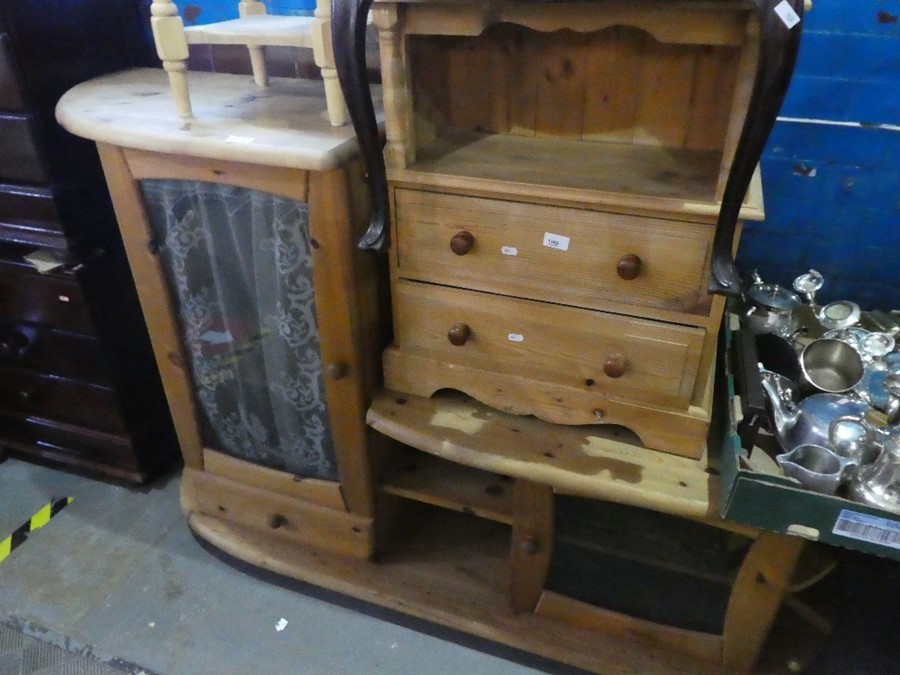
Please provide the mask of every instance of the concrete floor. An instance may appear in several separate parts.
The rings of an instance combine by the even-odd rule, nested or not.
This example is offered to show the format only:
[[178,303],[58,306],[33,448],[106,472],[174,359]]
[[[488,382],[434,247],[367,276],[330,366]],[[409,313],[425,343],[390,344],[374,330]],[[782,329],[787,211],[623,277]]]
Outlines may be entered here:
[[[33,672],[10,666],[8,651],[41,650],[29,638],[59,647],[73,655],[90,655],[95,670],[86,670],[77,664],[36,671],[43,675],[106,673],[96,663],[124,672],[167,675],[304,674],[384,673],[525,675],[546,672],[571,675],[581,671],[406,617],[310,586],[230,565],[199,544],[187,528],[178,500],[179,478],[177,471],[146,489],[128,489],[9,458],[0,465],[0,540],[53,499],[72,497],[74,501],[0,563],[0,675]],[[842,557],[836,593],[844,606],[831,638],[818,651],[806,671],[820,675],[883,675],[900,672],[900,642],[894,636],[900,624],[900,563],[838,550]]]
[[53,498],[71,497],[75,500],[0,563],[0,623],[18,626],[31,636],[92,654],[102,661],[121,660],[164,675],[285,673],[296,674],[384,673],[518,675],[543,672],[572,673],[572,669],[534,660],[521,653],[488,644],[464,645],[445,638],[449,636],[426,626],[411,627],[379,617],[380,610],[310,587],[288,590],[245,573],[215,557],[194,539],[187,527],[178,502],[179,479],[176,473],[141,491],[125,488],[10,459],[0,465],[0,539],[6,536]]

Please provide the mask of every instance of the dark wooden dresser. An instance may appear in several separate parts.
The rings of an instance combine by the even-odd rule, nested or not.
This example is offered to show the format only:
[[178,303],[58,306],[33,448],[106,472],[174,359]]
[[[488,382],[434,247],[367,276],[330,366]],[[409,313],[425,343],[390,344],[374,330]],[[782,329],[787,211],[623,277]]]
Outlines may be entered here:
[[[72,467],[124,481],[144,482],[173,460],[178,446],[94,144],[72,136],[57,124],[53,113],[59,97],[75,84],[104,73],[155,62],[139,0],[0,0],[0,447],[15,454]],[[49,271],[39,271],[34,255],[61,264]]]

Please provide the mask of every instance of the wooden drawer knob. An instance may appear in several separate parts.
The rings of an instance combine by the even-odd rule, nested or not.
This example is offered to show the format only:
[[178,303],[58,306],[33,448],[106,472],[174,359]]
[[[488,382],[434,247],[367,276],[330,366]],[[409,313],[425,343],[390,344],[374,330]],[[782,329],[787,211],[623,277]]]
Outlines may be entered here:
[[617,262],[617,273],[620,278],[624,280],[632,280],[638,277],[641,271],[642,261],[640,257],[634,254],[626,254]]
[[340,380],[346,377],[349,371],[347,364],[340,362],[327,364],[326,372],[329,377],[334,380]]
[[12,357],[13,356],[19,356],[25,353],[30,343],[28,337],[18,331],[14,331],[9,335],[0,337],[0,356]]
[[45,392],[41,387],[31,387],[30,388],[19,391],[19,398],[22,404],[29,406],[38,402],[43,396]]
[[626,371],[626,361],[623,355],[617,353],[609,355],[604,363],[603,370],[606,375],[611,378],[618,378],[623,376]]
[[467,342],[471,335],[471,329],[466,323],[457,323],[452,326],[448,332],[447,336],[450,343],[456,346],[462,346]]
[[460,231],[450,239],[450,247],[453,253],[460,256],[465,255],[470,252],[474,245],[475,239],[471,233],[467,231]]
[[536,538],[532,536],[528,536],[522,542],[522,551],[527,555],[531,556],[536,555],[541,552],[542,548],[540,541]]

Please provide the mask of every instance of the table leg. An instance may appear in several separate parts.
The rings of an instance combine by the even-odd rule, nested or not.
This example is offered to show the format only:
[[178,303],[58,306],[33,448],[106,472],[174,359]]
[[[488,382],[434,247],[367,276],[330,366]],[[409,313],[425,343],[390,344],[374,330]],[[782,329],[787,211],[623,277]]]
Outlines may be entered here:
[[534,610],[541,595],[549,568],[552,550],[554,510],[552,487],[516,478],[513,487],[513,521],[510,565],[511,587],[511,605],[516,612],[530,612]]
[[723,635],[723,662],[726,666],[742,670],[750,670],[755,663],[785,596],[805,541],[800,538],[763,531],[750,548],[738,573],[727,607]]

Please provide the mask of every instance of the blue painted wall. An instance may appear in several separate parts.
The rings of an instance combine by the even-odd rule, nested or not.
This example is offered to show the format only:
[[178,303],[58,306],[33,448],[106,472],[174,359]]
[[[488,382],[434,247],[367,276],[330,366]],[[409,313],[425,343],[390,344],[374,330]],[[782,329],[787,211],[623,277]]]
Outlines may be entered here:
[[806,16],[796,70],[778,122],[763,153],[762,166],[767,218],[763,223],[746,223],[737,261],[744,272],[757,268],[764,279],[789,285],[794,277],[812,267],[825,274],[826,284],[818,296],[825,302],[841,299],[855,300],[865,309],[900,309],[900,0],[813,0],[815,6]]
[[[175,0],[187,25],[199,25],[238,17],[238,0]],[[311,15],[315,8],[315,0],[263,0],[268,12],[272,14],[291,15]]]

